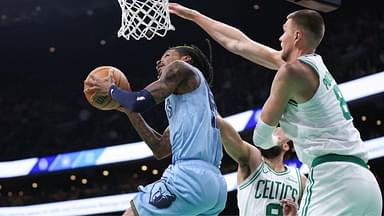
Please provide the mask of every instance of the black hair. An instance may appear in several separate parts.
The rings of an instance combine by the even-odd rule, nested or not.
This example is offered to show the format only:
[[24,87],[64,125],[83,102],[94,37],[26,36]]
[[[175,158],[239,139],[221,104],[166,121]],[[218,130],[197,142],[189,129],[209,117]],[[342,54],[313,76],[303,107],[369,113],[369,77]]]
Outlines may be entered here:
[[213,68],[211,64],[211,62],[207,57],[197,46],[193,45],[184,45],[182,46],[177,46],[169,48],[169,49],[173,49],[175,50],[182,55],[187,55],[191,57],[191,62],[188,62],[192,65],[198,68],[203,74],[209,85],[211,85],[213,81]]
[[[265,149],[259,148],[259,149],[263,157],[268,159],[272,159],[278,156],[283,150],[282,144],[277,146],[275,146],[269,149],[263,150]],[[283,160],[289,160],[295,157],[295,155],[296,155],[294,150],[293,141],[291,140],[290,139],[287,143],[289,147],[289,150],[286,152],[284,154]]]
[[288,144],[290,149],[284,154],[284,160],[290,160],[296,157],[296,153],[294,147],[293,141],[291,140],[290,140],[286,143]]
[[279,146],[275,146],[269,149],[264,150],[266,149],[259,148],[261,153],[264,158],[271,159],[277,157],[283,150],[281,145],[277,145]]

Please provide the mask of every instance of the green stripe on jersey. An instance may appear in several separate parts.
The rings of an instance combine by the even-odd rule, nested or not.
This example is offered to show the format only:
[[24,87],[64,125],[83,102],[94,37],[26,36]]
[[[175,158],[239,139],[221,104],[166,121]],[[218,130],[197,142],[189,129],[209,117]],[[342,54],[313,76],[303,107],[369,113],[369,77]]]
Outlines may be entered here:
[[244,182],[243,184],[239,186],[239,190],[241,190],[245,188],[254,182],[259,176],[262,171],[264,166],[264,162],[263,161],[260,167],[253,175],[249,180],[248,182]]

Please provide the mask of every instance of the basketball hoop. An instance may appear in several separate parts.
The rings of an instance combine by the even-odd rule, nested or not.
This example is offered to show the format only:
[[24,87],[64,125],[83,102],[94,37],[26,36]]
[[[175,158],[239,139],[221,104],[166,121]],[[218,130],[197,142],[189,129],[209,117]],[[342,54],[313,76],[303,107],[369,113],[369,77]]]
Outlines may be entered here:
[[165,36],[168,30],[175,30],[171,23],[168,8],[168,0],[118,0],[122,11],[122,18],[121,27],[118,32],[118,37],[125,37],[128,41],[131,37],[134,39],[138,40],[142,38],[147,38],[145,39],[150,40],[156,35],[163,37]]

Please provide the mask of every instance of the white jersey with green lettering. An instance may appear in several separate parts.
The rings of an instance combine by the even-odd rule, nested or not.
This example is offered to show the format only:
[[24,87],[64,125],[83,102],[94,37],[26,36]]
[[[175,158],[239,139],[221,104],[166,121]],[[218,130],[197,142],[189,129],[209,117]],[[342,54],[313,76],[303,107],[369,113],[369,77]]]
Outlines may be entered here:
[[293,140],[298,157],[302,162],[310,166],[314,158],[331,153],[335,154],[356,156],[367,162],[367,153],[358,131],[354,126],[352,121],[352,117],[348,109],[347,104],[336,82],[324,64],[321,56],[314,54],[301,56],[297,59],[305,64],[309,65],[319,75],[319,85],[313,97],[309,100],[303,103],[298,104],[292,100],[289,101],[280,121],[280,124],[289,138]]
[[297,168],[294,168],[286,166],[286,170],[282,172],[275,172],[267,163],[263,162],[261,164],[245,181],[238,185],[238,191],[237,195],[239,212],[240,216],[278,216],[283,215],[283,210],[279,200],[287,198],[294,200],[297,204],[302,193],[301,182],[301,176]]

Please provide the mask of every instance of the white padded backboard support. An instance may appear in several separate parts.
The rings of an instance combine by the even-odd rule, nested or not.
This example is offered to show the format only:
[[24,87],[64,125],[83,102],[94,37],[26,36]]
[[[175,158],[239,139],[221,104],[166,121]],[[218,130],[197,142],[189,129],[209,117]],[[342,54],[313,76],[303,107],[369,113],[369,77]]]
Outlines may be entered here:
[[323,12],[330,12],[335,10],[339,8],[341,4],[341,0],[286,0],[288,1],[306,8],[312,9]]

